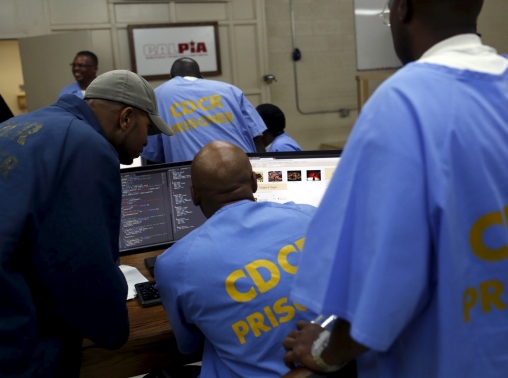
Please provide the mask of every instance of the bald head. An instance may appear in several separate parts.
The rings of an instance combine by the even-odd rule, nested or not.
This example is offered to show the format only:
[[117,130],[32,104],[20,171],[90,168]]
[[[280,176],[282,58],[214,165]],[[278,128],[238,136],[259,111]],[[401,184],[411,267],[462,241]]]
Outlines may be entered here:
[[404,64],[419,59],[424,52],[434,45],[446,39],[460,34],[475,33],[477,21],[483,4],[483,0],[389,0],[391,30],[395,49],[399,58]]
[[175,61],[172,66],[170,72],[171,77],[182,76],[180,77],[189,76],[198,78],[202,77],[198,63],[194,59],[183,57],[185,58],[180,58]]
[[195,204],[200,206],[205,216],[208,218],[225,205],[242,200],[254,200],[253,194],[257,189],[257,181],[249,160],[244,151],[238,147],[230,143],[220,141],[216,141],[208,144],[200,150],[193,160],[191,168],[192,186],[191,190],[193,199]]

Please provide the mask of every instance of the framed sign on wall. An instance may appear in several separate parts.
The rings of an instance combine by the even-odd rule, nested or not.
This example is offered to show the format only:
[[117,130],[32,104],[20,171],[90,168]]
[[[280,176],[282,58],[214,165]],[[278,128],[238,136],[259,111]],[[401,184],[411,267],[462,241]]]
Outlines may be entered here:
[[201,22],[194,23],[153,24],[145,25],[128,25],[128,31],[131,61],[132,70],[148,80],[155,80],[168,79],[170,69],[174,61],[183,57],[193,58],[199,64],[202,76],[216,76],[221,74],[220,50],[218,34],[218,22]]

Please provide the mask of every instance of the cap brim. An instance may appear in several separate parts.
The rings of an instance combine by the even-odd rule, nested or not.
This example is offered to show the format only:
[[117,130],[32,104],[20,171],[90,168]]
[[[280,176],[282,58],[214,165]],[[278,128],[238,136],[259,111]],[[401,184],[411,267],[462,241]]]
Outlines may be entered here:
[[172,136],[175,134],[174,133],[168,125],[164,122],[160,116],[148,113],[147,113],[150,119],[160,132],[166,134],[164,135]]

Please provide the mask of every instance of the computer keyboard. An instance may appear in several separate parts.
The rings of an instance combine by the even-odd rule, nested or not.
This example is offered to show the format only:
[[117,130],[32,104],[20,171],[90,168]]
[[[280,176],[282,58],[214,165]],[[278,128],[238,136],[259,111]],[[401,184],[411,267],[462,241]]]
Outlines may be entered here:
[[135,288],[139,299],[143,307],[153,306],[154,305],[161,304],[161,300],[160,295],[158,291],[155,287],[156,281],[150,281],[148,282],[144,282],[135,284]]

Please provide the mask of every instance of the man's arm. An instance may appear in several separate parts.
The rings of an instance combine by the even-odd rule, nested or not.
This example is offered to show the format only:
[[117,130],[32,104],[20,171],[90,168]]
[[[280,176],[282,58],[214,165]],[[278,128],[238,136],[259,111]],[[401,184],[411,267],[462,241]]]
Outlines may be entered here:
[[244,122],[243,123],[243,127],[247,129],[253,140],[255,145],[256,152],[265,152],[265,148],[262,142],[261,137],[262,133],[267,129],[264,122],[255,108],[248,100],[243,93],[237,87],[235,90],[235,94],[239,107],[241,110]]
[[156,287],[159,291],[164,308],[175,335],[179,351],[184,354],[191,354],[198,351],[202,347],[204,340],[204,336],[197,326],[188,322],[186,309],[189,302],[188,296],[185,292],[185,282],[187,274],[182,273],[185,271],[182,255],[182,250],[187,240],[183,239],[174,245],[168,250],[157,258],[157,263],[155,266],[155,276],[157,283]]
[[157,163],[164,163],[165,162],[164,146],[162,138],[164,137],[163,134],[158,134],[156,135],[148,136],[148,144],[144,148],[140,156],[152,162]]
[[253,138],[255,146],[256,146],[256,152],[266,152],[265,147],[262,141],[262,136],[260,135]]
[[[72,329],[103,347],[117,349],[126,342],[129,332],[129,322],[126,304],[127,286],[124,276],[116,264],[119,248],[119,227],[121,192],[118,159],[107,142],[97,145],[95,138],[90,140],[89,136],[78,131],[67,137],[60,161],[59,173],[54,177],[46,178],[54,181],[47,202],[48,209],[43,213],[36,243],[32,266],[37,275],[36,282],[40,284],[35,290],[41,295],[48,315],[54,323]],[[74,130],[87,126],[78,125]]]
[[[303,321],[297,323],[298,331],[292,331],[283,341],[283,345],[287,352],[284,358],[285,363],[288,367],[293,368],[299,364],[316,371],[325,372],[324,366],[317,363],[312,354],[312,346],[324,330],[319,325]],[[350,323],[339,318],[335,322],[327,345],[319,356],[327,366],[344,366],[350,361],[368,350],[368,348],[358,343],[350,337]]]

